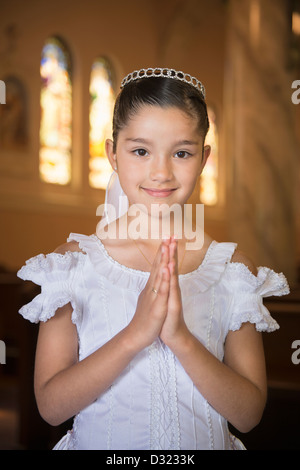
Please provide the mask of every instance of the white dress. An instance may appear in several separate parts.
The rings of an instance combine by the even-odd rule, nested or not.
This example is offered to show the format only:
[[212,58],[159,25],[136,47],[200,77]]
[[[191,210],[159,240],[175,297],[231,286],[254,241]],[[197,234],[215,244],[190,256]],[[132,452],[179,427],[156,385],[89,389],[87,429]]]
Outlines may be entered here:
[[[243,445],[229,433],[226,420],[212,408],[202,396],[186,373],[177,359],[161,340],[157,339],[151,346],[138,353],[117,379],[98,399],[75,416],[73,428],[53,449],[162,450],[225,449],[244,449]],[[69,239],[77,241],[83,252],[51,253],[45,256],[41,254],[27,261],[18,273],[19,277],[41,285],[41,293],[21,309],[19,313],[32,322],[46,321],[53,316],[58,308],[70,302],[73,308],[72,319],[77,328],[79,341],[79,360],[84,359],[108,341],[129,323],[134,314],[138,298],[148,279],[149,273],[126,267],[111,258],[100,240],[94,235],[70,234]],[[265,267],[259,267],[257,277],[252,274],[244,264],[230,261],[237,245],[233,243],[219,243],[213,240],[201,265],[193,272],[179,276],[185,321],[189,329],[221,362],[224,354],[224,344],[228,330],[238,330],[243,322],[255,323],[258,331],[274,331],[279,327],[263,304],[262,299],[267,296],[288,294],[289,290],[285,276]]]

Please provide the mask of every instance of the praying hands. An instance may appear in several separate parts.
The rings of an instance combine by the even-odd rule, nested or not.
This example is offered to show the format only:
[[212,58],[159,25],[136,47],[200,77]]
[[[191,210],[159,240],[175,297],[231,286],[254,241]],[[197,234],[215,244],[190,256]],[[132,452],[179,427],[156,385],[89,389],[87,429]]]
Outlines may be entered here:
[[189,332],[185,324],[183,317],[181,295],[178,277],[177,241],[173,236],[171,238],[162,242],[157,253],[148,281],[138,300],[136,312],[130,325],[134,330],[133,336],[139,345],[138,349],[148,346],[158,337],[167,345],[172,349],[172,345]]

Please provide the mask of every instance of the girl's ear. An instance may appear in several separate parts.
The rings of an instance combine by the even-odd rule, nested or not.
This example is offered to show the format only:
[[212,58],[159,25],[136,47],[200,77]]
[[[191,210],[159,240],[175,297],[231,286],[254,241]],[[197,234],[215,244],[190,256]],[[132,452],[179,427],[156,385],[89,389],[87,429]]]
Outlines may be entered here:
[[211,146],[209,145],[205,145],[203,151],[203,160],[205,163],[206,165],[206,162],[211,152]]
[[205,145],[203,149],[203,152],[201,166],[201,174],[203,170],[203,168],[204,168],[208,158],[211,152],[211,146],[207,145]]
[[105,143],[105,148],[108,159],[114,171],[115,170],[116,172],[117,168],[117,164],[116,155],[114,152],[113,147],[113,142],[111,139],[107,139]]

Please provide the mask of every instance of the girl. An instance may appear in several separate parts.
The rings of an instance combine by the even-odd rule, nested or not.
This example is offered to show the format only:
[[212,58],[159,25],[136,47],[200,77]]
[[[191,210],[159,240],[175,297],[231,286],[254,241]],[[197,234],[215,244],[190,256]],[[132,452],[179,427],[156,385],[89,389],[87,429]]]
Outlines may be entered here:
[[[169,235],[165,240],[160,229],[150,238],[150,223],[164,220],[173,204],[183,208],[192,192],[209,156],[210,148],[205,145],[205,136],[209,127],[203,85],[189,75],[167,69],[146,69],[129,75],[122,81],[122,89],[116,101],[113,122],[113,141],[106,141],[107,155],[114,171],[115,182],[107,188],[106,202],[125,194],[128,206],[121,207],[116,220],[110,219],[106,210],[103,226],[92,236],[71,234],[67,243],[46,256],[39,255],[29,260],[17,275],[23,279],[31,280],[42,286],[41,294],[19,312],[32,322],[41,322],[37,346],[35,370],[35,394],[41,416],[50,424],[57,425],[75,415],[73,429],[56,445],[54,449],[243,449],[243,444],[228,432],[227,421],[242,432],[247,432],[259,423],[265,406],[267,389],[261,331],[273,331],[279,327],[262,304],[263,296],[288,294],[289,290],[285,277],[267,268],[256,268],[248,258],[237,250],[235,243],[218,243],[203,232],[203,243],[195,249],[186,250],[187,237],[175,238],[175,221],[170,218]],[[139,225],[148,228],[143,239],[130,235],[129,226],[137,220],[131,208],[136,205],[140,208]],[[162,213],[153,216],[153,206],[161,204]]]

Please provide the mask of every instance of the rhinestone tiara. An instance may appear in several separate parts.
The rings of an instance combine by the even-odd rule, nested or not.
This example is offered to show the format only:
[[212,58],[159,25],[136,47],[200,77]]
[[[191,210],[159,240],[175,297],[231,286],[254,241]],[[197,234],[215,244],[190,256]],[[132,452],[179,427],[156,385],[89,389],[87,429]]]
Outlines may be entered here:
[[181,71],[177,71],[173,69],[163,68],[148,68],[146,69],[141,69],[128,74],[121,82],[121,89],[125,87],[129,83],[136,80],[144,78],[161,77],[165,78],[169,78],[179,80],[191,85],[199,91],[205,100],[205,89],[202,83],[196,78],[188,74]]

